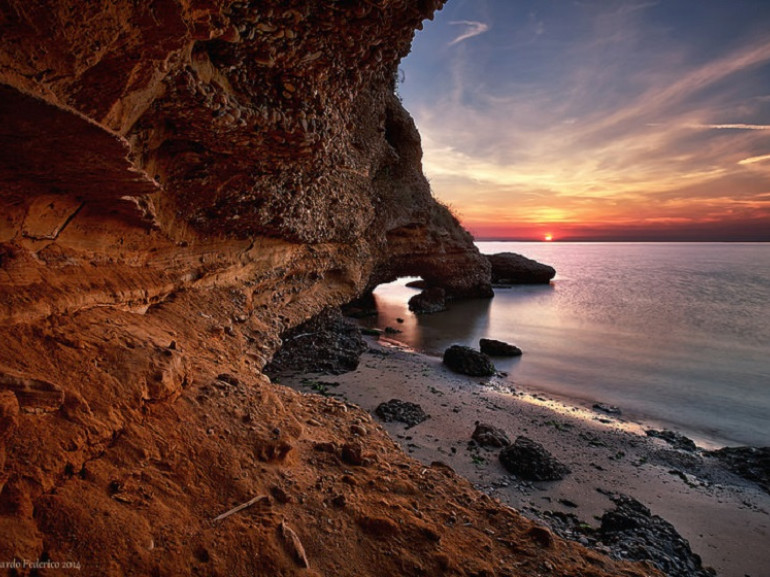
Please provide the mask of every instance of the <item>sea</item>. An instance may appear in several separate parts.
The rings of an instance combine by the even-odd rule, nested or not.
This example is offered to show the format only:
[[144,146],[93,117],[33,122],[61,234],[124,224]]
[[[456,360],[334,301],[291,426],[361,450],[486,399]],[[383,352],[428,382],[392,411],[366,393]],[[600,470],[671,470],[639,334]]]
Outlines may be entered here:
[[602,403],[620,408],[624,417],[654,427],[676,430],[709,447],[748,445],[770,447],[770,243],[641,243],[477,242],[481,253],[515,252],[553,266],[558,273],[550,284],[496,289],[494,299],[454,301],[447,312],[417,316],[408,311],[407,300],[419,291],[405,286],[410,277],[377,288],[378,324],[402,330],[394,338],[425,354],[440,355],[451,343],[478,347],[479,338],[494,338],[518,345],[525,353],[517,359],[495,359],[496,365],[512,389],[545,394],[580,405]]

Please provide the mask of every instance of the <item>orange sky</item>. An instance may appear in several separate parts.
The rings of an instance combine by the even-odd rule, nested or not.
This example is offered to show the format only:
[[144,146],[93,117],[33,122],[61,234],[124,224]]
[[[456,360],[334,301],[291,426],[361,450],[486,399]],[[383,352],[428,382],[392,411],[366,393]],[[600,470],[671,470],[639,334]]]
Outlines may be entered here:
[[465,226],[479,238],[541,239],[550,232],[556,240],[770,240],[770,33],[770,3],[750,0],[740,4],[709,0],[682,0],[676,3],[638,1],[569,3],[487,0],[454,0],[417,36],[412,55],[402,64],[405,80],[399,89],[423,136],[424,168],[436,197],[453,207]]

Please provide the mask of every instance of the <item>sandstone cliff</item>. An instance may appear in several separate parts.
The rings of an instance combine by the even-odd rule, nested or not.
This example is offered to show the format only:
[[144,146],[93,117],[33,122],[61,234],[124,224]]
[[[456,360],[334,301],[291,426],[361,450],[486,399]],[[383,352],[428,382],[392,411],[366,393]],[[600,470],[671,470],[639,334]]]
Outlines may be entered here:
[[[584,550],[567,545],[481,495],[442,467],[422,468],[404,456],[367,415],[337,402],[301,396],[270,383],[261,371],[280,343],[279,335],[329,306],[339,305],[398,275],[419,274],[455,297],[489,296],[489,266],[448,211],[434,202],[420,168],[419,135],[392,91],[397,62],[408,52],[414,30],[441,5],[441,0],[289,1],[162,0],[105,2],[4,0],[0,4],[0,492],[0,562],[42,560],[54,568],[17,568],[17,574],[60,575],[65,563],[78,563],[82,575],[258,575],[533,574],[636,574]],[[261,495],[248,509],[216,522],[215,516]]]

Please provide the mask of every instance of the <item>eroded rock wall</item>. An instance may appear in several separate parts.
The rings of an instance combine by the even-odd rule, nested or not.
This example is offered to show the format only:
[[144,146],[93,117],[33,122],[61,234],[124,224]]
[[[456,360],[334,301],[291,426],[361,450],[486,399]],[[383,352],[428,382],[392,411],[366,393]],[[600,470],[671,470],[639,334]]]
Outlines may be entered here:
[[[281,342],[277,336],[327,307],[345,303],[379,282],[419,270],[456,297],[489,294],[489,271],[465,232],[433,201],[420,169],[419,137],[392,91],[397,61],[407,53],[414,30],[442,4],[437,0],[308,1],[112,0],[108,2],[1,0],[0,9],[0,497],[0,562],[19,561],[18,574],[62,574],[60,569],[29,569],[23,561],[78,563],[81,575],[374,575],[459,573],[524,575],[544,565],[616,575],[616,565],[583,550],[546,538],[514,513],[473,492],[467,484],[441,468],[424,469],[403,455],[364,413],[336,402],[305,397],[269,383],[261,371]],[[218,522],[216,516],[257,496],[251,507]]]

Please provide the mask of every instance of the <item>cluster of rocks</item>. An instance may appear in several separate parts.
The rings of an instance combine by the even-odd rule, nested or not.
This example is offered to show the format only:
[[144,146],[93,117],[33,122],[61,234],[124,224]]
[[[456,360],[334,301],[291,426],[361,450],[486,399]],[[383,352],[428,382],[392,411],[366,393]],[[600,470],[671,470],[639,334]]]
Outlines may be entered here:
[[[506,287],[511,285],[530,284],[549,284],[556,272],[554,268],[515,253],[506,252],[483,256],[490,266],[491,282],[498,287]],[[430,314],[447,310],[447,304],[448,296],[445,290],[422,279],[407,283],[409,287],[422,289],[422,292],[409,299],[409,309],[417,314]]]
[[471,439],[480,446],[494,448],[502,448],[511,444],[510,440],[507,434],[501,429],[492,425],[477,422]]
[[[611,495],[615,508],[604,512],[599,529],[593,528],[573,514],[556,511],[543,511],[533,508],[528,509],[548,525],[553,531],[564,538],[576,541],[620,560],[649,562],[669,577],[710,577],[715,574],[712,569],[703,567],[701,558],[691,550],[688,541],[679,535],[673,526],[633,498],[625,495]],[[506,470],[522,480],[537,482],[562,480],[571,470],[552,456],[545,447],[529,438],[520,435],[512,443],[505,431],[492,425],[477,422],[472,437],[471,444],[492,449],[500,449],[499,460]],[[665,440],[677,442],[683,447],[689,445],[682,440],[687,437],[675,436],[669,431],[660,433]],[[563,501],[571,506],[576,506],[570,502]],[[756,449],[752,454],[761,454]]]
[[273,376],[285,371],[290,371],[340,374],[357,369],[361,355],[367,348],[360,331],[355,325],[345,319],[337,308],[330,308],[282,335],[283,344],[271,361],[264,369],[265,374]]
[[596,530],[573,514],[556,511],[532,511],[556,533],[566,539],[577,541],[586,546],[607,554],[618,560],[649,562],[668,577],[712,577],[716,574],[713,569],[703,566],[701,558],[691,550],[689,542],[680,535],[672,525],[657,515],[653,515],[649,509],[631,497],[624,495],[612,495],[615,508],[602,514],[600,527]]
[[570,474],[570,469],[555,459],[543,445],[527,437],[518,436],[512,444],[505,431],[492,425],[477,422],[472,437],[472,442],[480,446],[490,448],[502,448],[498,459],[505,469],[521,479],[529,481],[555,481],[563,479],[565,475]]
[[703,567],[701,559],[698,555],[693,553],[687,540],[680,536],[673,526],[662,518],[652,514],[649,509],[630,496],[621,495],[613,498],[616,508],[603,514],[598,534],[600,541],[611,548],[613,558],[635,561],[649,561],[669,577],[709,577],[715,574],[712,570]]
[[446,349],[443,355],[443,363],[453,371],[462,374],[472,376],[493,376],[497,372],[495,366],[490,358],[491,356],[504,357],[522,356],[521,348],[502,341],[490,339],[480,339],[480,351],[464,345],[453,345]]

